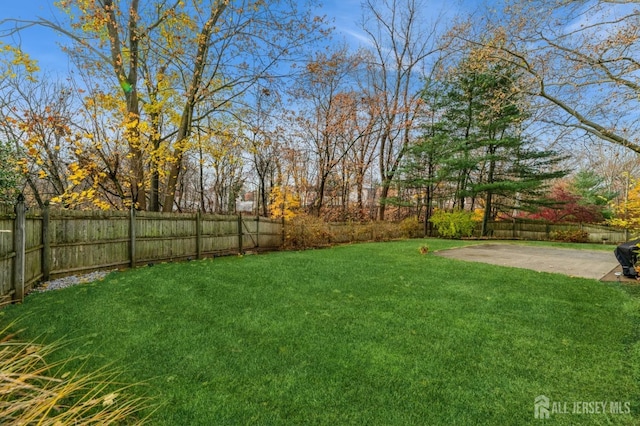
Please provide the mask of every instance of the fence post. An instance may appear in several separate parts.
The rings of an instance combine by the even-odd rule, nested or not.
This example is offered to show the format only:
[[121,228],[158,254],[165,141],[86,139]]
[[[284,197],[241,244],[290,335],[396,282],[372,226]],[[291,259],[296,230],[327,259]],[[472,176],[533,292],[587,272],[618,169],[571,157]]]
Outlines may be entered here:
[[50,210],[49,201],[45,202],[42,218],[42,256],[41,260],[42,276],[43,281],[48,281],[50,277],[51,261],[51,249],[49,232],[50,218]]
[[136,254],[136,213],[133,204],[130,209],[130,224],[129,228],[130,234],[130,267],[135,268],[137,263]]
[[285,224],[285,219],[284,214],[281,219],[281,236],[282,240],[281,247],[284,247],[286,239]]
[[242,215],[243,214],[239,213],[237,218],[238,224],[237,222],[238,232],[238,252],[239,254],[243,254],[243,229],[242,231],[243,224],[242,219]]
[[200,209],[198,209],[196,213],[196,259],[201,259],[202,247],[202,214]]
[[260,228],[259,230],[260,216],[258,215],[256,215],[256,236],[255,247],[258,248],[259,248],[260,236]]
[[26,245],[25,238],[26,216],[26,208],[23,194],[19,194],[17,200],[15,207],[14,238],[14,249],[15,253],[14,262],[14,283],[13,281],[14,294],[13,299],[21,302],[24,298],[24,294]]

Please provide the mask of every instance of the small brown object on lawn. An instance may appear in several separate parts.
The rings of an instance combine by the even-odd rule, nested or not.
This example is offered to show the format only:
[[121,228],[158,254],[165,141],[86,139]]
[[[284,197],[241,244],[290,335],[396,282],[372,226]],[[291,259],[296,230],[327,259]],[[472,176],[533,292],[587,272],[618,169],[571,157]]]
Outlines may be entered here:
[[428,246],[421,246],[419,249],[420,253],[423,254],[427,254],[429,250]]

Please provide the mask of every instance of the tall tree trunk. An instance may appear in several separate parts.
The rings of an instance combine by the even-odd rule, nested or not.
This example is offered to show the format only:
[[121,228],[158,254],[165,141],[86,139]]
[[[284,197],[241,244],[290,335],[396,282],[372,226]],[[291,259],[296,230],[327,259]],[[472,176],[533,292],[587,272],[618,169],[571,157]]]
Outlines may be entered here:
[[381,221],[385,220],[386,204],[386,199],[388,196],[390,188],[390,181],[385,177],[382,183],[381,191],[378,209],[377,219]]
[[201,83],[203,78],[204,69],[207,61],[210,40],[216,23],[227,6],[228,1],[224,0],[217,0],[211,5],[210,16],[203,26],[200,34],[197,51],[192,80],[189,86],[188,96],[182,113],[180,125],[178,129],[173,156],[173,161],[169,173],[167,185],[167,191],[163,207],[163,212],[172,212],[175,201],[176,190],[178,181],[182,168],[183,157],[186,150],[186,142],[191,133],[193,116]]
[[[486,193],[486,199],[481,231],[481,234],[483,237],[488,236],[489,233],[488,224],[491,217],[492,207],[493,209],[492,202],[493,192],[490,188]],[[494,178],[496,162],[493,158],[490,161],[487,179],[487,183],[490,185],[494,182]],[[490,146],[489,151],[491,156],[495,155],[496,146]]]
[[485,211],[484,211],[481,231],[481,235],[484,237],[489,236],[490,230],[489,232],[488,225],[490,220],[492,207],[492,203],[493,191],[489,190],[486,193]]
[[[151,184],[149,198],[149,211],[159,212],[160,210],[159,200],[160,180],[160,175],[157,162],[153,157],[150,161],[151,169]],[[159,131],[156,130],[152,139],[153,150],[152,156],[155,157],[156,156],[160,145],[159,136]],[[155,123],[156,119],[152,118],[152,123]]]
[[206,213],[205,191],[204,184],[204,162],[202,145],[203,144],[199,143],[199,184],[199,189],[198,187],[199,192],[200,210],[201,212]]
[[324,202],[324,194],[326,186],[326,182],[328,178],[328,173],[324,173],[319,177],[320,181],[318,187],[318,195],[314,203],[313,208],[314,212],[313,212],[315,216],[320,217],[321,210],[323,206]]
[[140,142],[139,120],[140,116],[139,103],[136,86],[138,75],[139,58],[138,53],[139,37],[137,25],[139,0],[132,0],[129,9],[128,31],[129,43],[127,54],[129,58],[129,69],[128,74],[124,68],[124,56],[121,50],[120,39],[115,7],[112,0],[104,0],[103,8],[107,18],[106,24],[110,42],[111,61],[113,65],[115,74],[122,88],[126,101],[126,137],[130,151],[132,175],[130,181],[131,203],[137,209],[146,211],[146,193],[144,177],[144,160]]
[[364,184],[364,178],[361,173],[358,173],[356,177],[357,207],[359,213],[363,210],[364,206],[363,200]]

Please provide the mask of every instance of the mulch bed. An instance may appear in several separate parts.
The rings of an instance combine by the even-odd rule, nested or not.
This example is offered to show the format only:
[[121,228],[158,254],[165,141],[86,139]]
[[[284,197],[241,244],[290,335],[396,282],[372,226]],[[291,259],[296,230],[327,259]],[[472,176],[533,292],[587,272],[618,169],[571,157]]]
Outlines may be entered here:
[[[615,268],[606,275],[599,280],[605,282],[618,282],[623,283],[626,285],[640,285],[640,281],[636,279],[625,277],[622,273],[622,266],[618,266]],[[617,272],[620,275],[616,275]]]

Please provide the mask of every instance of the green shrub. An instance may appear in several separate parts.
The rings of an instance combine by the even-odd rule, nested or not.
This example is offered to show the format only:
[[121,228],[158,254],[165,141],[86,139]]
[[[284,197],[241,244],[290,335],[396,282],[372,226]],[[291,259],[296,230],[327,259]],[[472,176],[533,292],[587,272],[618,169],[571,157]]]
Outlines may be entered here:
[[569,242],[580,243],[589,242],[589,233],[585,231],[581,230],[568,230],[564,231],[560,230],[561,231],[555,231],[550,234],[550,239],[565,242]]
[[462,211],[447,212],[439,210],[434,213],[430,219],[437,231],[440,237],[447,238],[457,238],[470,237],[472,234],[475,227],[474,212]]

